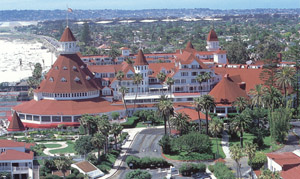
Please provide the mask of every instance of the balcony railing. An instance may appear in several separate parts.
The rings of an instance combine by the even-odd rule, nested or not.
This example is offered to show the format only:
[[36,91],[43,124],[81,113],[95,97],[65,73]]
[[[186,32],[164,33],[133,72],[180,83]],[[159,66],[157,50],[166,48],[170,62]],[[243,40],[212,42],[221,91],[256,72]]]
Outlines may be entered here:
[[14,169],[11,171],[16,172],[28,172],[29,167],[15,167],[11,168]]
[[0,169],[0,171],[11,171],[11,167],[5,166],[1,166]]

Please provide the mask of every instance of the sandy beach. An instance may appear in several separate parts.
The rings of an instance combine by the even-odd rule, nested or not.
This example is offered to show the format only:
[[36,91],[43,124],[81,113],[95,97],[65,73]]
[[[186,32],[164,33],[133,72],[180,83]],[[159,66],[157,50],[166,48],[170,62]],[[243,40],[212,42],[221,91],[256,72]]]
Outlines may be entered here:
[[[52,53],[47,49],[41,47],[44,45],[36,40],[32,40],[8,39],[0,39],[0,82],[16,82],[22,79],[27,78],[32,75],[32,71],[34,68],[34,64],[40,62],[43,68],[43,71],[47,71],[51,65]],[[53,54],[53,63],[56,59],[55,54]],[[2,35],[3,38],[3,34]]]

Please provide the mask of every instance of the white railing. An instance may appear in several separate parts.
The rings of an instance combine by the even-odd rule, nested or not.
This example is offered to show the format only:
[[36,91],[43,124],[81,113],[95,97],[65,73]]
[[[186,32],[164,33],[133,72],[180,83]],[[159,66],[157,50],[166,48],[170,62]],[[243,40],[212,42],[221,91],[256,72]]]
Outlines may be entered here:
[[0,171],[11,171],[11,167],[6,166],[2,166],[1,168],[0,166]]
[[13,170],[11,171],[15,172],[18,171],[22,171],[25,172],[23,171],[27,172],[29,168],[27,167],[14,167],[12,168]]

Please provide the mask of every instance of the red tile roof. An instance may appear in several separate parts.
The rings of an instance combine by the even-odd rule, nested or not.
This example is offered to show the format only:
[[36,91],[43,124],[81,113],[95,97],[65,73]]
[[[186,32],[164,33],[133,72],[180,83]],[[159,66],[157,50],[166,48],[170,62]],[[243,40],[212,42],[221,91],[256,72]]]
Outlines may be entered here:
[[186,51],[185,50],[182,54],[178,54],[177,56],[177,60],[179,60],[181,64],[190,64],[194,61],[198,61],[197,62],[200,66],[201,69],[207,69],[208,67],[202,62],[197,58],[196,58],[194,54]]
[[119,66],[121,65],[89,65],[88,68],[91,72],[102,73],[116,73],[117,71],[116,69],[120,68]]
[[[198,113],[195,109],[187,108],[180,108],[182,109],[178,109],[174,112],[179,113],[184,113],[188,115],[191,119],[191,121],[195,121],[198,120]],[[206,118],[205,113],[204,115],[201,111],[200,114],[200,119],[205,120]],[[211,120],[210,116],[209,115],[208,120]]]
[[300,165],[300,157],[295,154],[292,152],[285,152],[283,153],[270,153],[266,154],[267,156],[268,157],[273,160],[283,168],[283,170],[285,170],[291,168],[292,165],[294,167]]
[[210,91],[209,95],[213,96],[215,100],[216,103],[226,104],[230,104],[234,102],[235,101],[237,97],[243,97],[248,98],[248,97],[245,90],[241,89],[229,76],[230,75],[225,75],[221,81]]
[[166,69],[164,70],[169,71],[171,70],[172,72],[172,69],[175,69],[175,63],[150,63],[149,65],[149,69],[150,69],[154,72],[150,75],[148,76],[151,77],[155,77],[155,79],[157,75],[160,71],[161,72],[162,69]]
[[299,179],[300,170],[300,166],[296,166],[298,167],[294,167],[286,171],[282,171],[280,172],[280,176],[284,179]]
[[66,27],[61,37],[60,42],[67,42],[76,41],[75,37],[74,36],[69,27]]
[[36,144],[32,143],[18,142],[11,140],[0,139],[0,146],[1,148],[12,147],[25,147],[26,149],[30,149],[30,147],[35,145]]
[[218,67],[214,67],[215,73],[219,74],[223,76],[226,74],[229,74],[230,78],[237,84],[238,83],[245,82],[246,84],[246,92],[249,93],[251,89],[255,89],[255,85],[260,84],[264,84],[264,83],[260,78],[260,74],[262,71],[262,69],[261,68],[257,69],[237,68],[232,68]]
[[8,149],[10,150],[5,150],[5,152],[2,152],[0,155],[0,161],[3,160],[33,160],[34,154],[31,150],[29,153],[23,152],[21,152],[16,150]]
[[[94,76],[91,72],[82,61],[77,54],[61,54],[51,68],[47,74],[45,78],[40,84],[40,85],[36,90],[36,92],[62,93],[82,92],[95,91],[100,89],[100,83],[97,83]],[[79,81],[74,80],[78,77]],[[62,81],[63,77],[66,81]]]
[[214,29],[211,29],[208,35],[207,40],[208,41],[218,41],[218,38],[216,32],[215,33]]
[[142,50],[140,49],[138,53],[137,58],[136,57],[134,65],[136,66],[149,65],[144,55]]
[[24,131],[25,129],[25,128],[19,117],[16,112],[14,112],[12,118],[12,120],[11,120],[7,129],[9,131]]
[[74,100],[42,100],[38,101],[32,100],[14,107],[13,109],[19,113],[35,114],[40,115],[54,115],[58,114],[63,115],[81,115],[86,113],[88,114],[107,113],[105,112],[124,110],[124,108],[122,105],[118,106],[119,105],[113,105],[109,102],[101,98],[92,98],[94,99]]

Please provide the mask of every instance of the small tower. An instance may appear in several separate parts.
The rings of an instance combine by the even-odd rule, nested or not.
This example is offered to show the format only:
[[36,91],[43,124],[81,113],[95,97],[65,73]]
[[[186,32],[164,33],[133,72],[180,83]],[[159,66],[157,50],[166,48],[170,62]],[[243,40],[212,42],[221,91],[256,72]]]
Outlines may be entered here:
[[215,31],[213,30],[215,29],[211,29],[208,35],[207,40],[207,44],[206,49],[209,51],[215,51],[219,49],[220,47],[219,48],[219,43],[217,35]]
[[58,49],[59,53],[62,54],[77,54],[75,53],[79,52],[79,47],[77,47],[76,39],[75,38],[69,27],[67,26],[62,35],[60,41],[60,47]]
[[122,47],[121,49],[122,53],[122,56],[129,56],[130,54],[130,49],[126,47]]
[[141,84],[139,85],[140,87],[138,91],[139,92],[147,92],[148,90],[148,86],[149,78],[148,76],[149,66],[148,62],[147,62],[142,50],[140,49],[138,53],[137,57],[135,61],[134,66],[135,73],[141,74],[143,76],[143,80]]
[[14,112],[11,120],[7,129],[7,131],[11,132],[24,131],[25,129],[24,125],[23,124],[20,119],[20,118],[16,112]]

